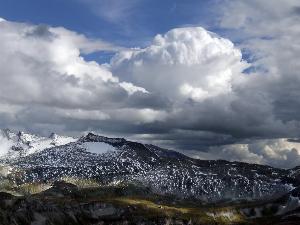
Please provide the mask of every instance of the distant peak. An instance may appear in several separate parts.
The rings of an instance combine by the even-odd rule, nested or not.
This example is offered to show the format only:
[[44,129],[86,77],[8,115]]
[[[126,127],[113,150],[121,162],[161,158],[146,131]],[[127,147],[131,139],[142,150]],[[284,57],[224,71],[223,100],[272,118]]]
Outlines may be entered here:
[[49,137],[50,139],[54,139],[54,140],[58,138],[58,135],[56,133],[52,132]]
[[97,133],[89,132],[86,136],[85,134],[85,138],[93,140],[91,139],[99,139],[97,140],[102,139],[107,139],[108,137],[96,134]]

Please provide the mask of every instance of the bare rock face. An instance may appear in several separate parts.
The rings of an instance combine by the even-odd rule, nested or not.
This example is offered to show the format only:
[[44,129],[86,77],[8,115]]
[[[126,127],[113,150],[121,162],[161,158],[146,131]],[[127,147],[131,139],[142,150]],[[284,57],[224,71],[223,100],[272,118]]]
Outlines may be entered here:
[[[1,225],[8,225],[15,224],[30,225],[34,224],[39,225],[61,225],[72,224],[76,225],[83,224],[94,224],[101,221],[119,219],[122,211],[114,207],[113,205],[104,203],[94,203],[72,202],[60,204],[59,202],[54,202],[38,198],[29,197],[25,198],[15,198],[9,199],[12,202],[8,205],[7,203],[8,199],[2,199],[0,201],[2,205],[0,212]],[[57,200],[63,201],[58,196]]]
[[[87,225],[102,224],[106,225],[113,224],[145,224],[143,225],[151,224],[176,224],[171,221],[175,221],[174,219],[162,217],[158,218],[144,218],[140,216],[135,217],[132,213],[135,209],[134,207],[122,206],[122,207],[107,203],[95,202],[81,202],[83,201],[76,202],[74,198],[71,202],[62,200],[60,195],[55,201],[50,201],[48,199],[32,197],[22,198],[14,198],[12,204],[1,208],[0,213],[1,225],[10,225],[14,224],[31,225],[81,225],[83,224]],[[188,224],[182,222],[177,224]],[[1,204],[5,200],[0,200]],[[60,200],[63,204],[59,203]]]

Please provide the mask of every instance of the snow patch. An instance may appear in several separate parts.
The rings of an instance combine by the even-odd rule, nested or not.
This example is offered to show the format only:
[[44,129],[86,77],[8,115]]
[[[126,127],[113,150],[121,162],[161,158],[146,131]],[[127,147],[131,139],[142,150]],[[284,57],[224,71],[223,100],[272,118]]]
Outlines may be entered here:
[[235,214],[233,212],[229,211],[226,211],[222,212],[213,212],[205,213],[209,216],[215,219],[222,217],[224,217],[228,219],[229,220],[234,220],[235,216]]
[[0,157],[1,157],[7,154],[12,146],[13,146],[13,142],[10,140],[9,140],[5,137],[4,136],[0,135]]
[[108,144],[100,142],[86,142],[83,144],[87,151],[93,153],[100,154],[104,154],[109,152],[113,152],[117,150],[116,148]]

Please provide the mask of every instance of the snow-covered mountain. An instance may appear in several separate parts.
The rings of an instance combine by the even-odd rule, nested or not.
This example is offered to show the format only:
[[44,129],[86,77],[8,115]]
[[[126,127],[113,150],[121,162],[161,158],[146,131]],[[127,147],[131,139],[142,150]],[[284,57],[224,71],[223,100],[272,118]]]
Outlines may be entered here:
[[56,146],[64,145],[68,143],[76,141],[77,139],[72,137],[60,136],[54,133],[53,133],[48,137],[43,137],[36,135],[19,131],[13,131],[8,129],[0,130],[0,156],[2,160],[7,159],[9,160],[27,156],[38,152],[42,150]]
[[11,143],[9,151],[1,157],[1,163],[12,167],[11,179],[18,183],[54,181],[63,177],[72,177],[95,180],[101,184],[116,183],[121,181],[141,183],[161,194],[170,194],[187,198],[196,198],[209,201],[240,199],[253,199],[270,198],[288,193],[299,185],[298,169],[290,170],[277,169],[267,166],[237,162],[230,162],[221,160],[213,161],[207,161],[190,158],[180,153],[155,146],[128,141],[122,138],[109,138],[90,133],[78,139],[52,135],[48,138],[23,133],[6,131],[1,133]]

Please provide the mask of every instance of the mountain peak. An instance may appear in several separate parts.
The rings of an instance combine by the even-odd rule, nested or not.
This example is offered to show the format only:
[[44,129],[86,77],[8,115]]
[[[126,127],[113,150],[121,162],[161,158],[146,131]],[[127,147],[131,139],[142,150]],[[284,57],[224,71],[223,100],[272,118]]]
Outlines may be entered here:
[[58,136],[56,133],[52,132],[49,137],[51,139],[55,140],[59,137]]
[[91,132],[90,132],[85,136],[81,137],[79,140],[83,142],[103,142],[113,144],[122,143],[126,142],[126,139],[122,138],[112,138],[104,136],[99,135]]
[[1,154],[0,161],[4,159],[7,161],[12,160],[17,160],[18,158],[27,156],[41,151],[48,148],[55,146],[65,145],[66,144],[77,140],[76,138],[70,137],[65,137],[59,136],[54,133],[51,134],[50,137],[44,137],[34,134],[29,133],[22,131],[16,131],[9,129],[1,129],[0,131],[1,139],[2,137],[5,144],[1,146]]

